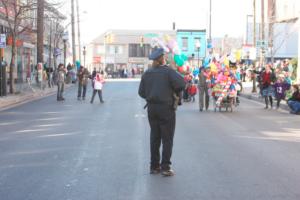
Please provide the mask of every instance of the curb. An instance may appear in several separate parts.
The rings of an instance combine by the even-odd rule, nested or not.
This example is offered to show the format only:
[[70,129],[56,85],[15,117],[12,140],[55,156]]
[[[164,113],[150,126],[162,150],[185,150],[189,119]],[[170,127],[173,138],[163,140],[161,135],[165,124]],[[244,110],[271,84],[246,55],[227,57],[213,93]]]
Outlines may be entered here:
[[[18,97],[12,100],[8,103],[7,103],[3,105],[4,106],[0,105],[0,112],[3,111],[19,106],[30,102],[45,98],[46,97],[51,96],[55,94],[56,94],[57,90],[53,90],[46,92],[34,93],[28,94],[18,98]],[[65,89],[68,89],[72,87],[73,85],[68,86],[68,84]]]
[[[241,97],[251,100],[265,104],[263,103],[265,103],[263,98],[258,97],[251,94],[245,94],[241,93],[240,96]],[[281,102],[280,107],[281,109],[289,111],[290,109],[288,105],[286,104],[282,104]],[[275,101],[276,103],[276,100]]]

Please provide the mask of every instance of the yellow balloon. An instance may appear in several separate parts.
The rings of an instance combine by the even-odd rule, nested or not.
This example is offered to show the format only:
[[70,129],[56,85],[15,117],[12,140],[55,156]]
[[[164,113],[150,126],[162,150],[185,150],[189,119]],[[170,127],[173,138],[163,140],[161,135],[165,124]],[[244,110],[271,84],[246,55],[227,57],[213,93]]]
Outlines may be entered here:
[[229,59],[226,57],[224,60],[224,64],[225,66],[229,66]]
[[217,72],[218,71],[217,66],[213,63],[210,64],[211,72]]
[[167,34],[164,35],[164,40],[167,42],[169,42],[171,39],[169,35]]

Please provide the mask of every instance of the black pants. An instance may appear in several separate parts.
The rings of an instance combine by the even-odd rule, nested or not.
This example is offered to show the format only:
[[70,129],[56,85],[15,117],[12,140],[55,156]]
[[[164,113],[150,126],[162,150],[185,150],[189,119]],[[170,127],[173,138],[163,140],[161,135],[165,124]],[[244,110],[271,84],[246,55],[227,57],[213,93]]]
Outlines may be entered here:
[[267,109],[270,101],[271,109],[273,105],[273,100],[272,96],[267,96],[266,95],[265,100],[266,107]]
[[58,88],[57,93],[57,100],[59,100],[63,99],[64,85],[64,83],[57,83]]
[[[148,118],[151,129],[150,140],[151,162],[151,168],[156,168],[161,166],[162,170],[170,170],[171,161],[170,161],[172,153],[174,133],[175,131],[176,117],[175,110],[170,105],[162,104],[148,104]],[[162,142],[162,159],[160,165],[160,148]]]
[[78,96],[76,97],[81,98],[79,97],[85,98],[86,94],[87,85],[85,85],[81,83],[79,83],[78,86]]
[[94,98],[95,96],[98,91],[98,95],[101,103],[102,102],[103,102],[102,94],[102,90],[95,90],[94,88],[92,97],[91,102],[92,104],[94,100]]

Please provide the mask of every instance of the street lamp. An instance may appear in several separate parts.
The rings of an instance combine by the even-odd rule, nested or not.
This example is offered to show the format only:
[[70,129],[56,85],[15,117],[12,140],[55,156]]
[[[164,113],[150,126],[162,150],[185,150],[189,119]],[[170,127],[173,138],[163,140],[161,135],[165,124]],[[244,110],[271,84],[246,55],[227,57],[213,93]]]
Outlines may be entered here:
[[67,50],[66,42],[68,41],[69,35],[68,37],[68,32],[65,32],[62,37],[64,45],[64,66],[66,66],[66,48]]
[[199,40],[197,40],[195,45],[197,49],[198,53],[198,69],[200,66],[200,50],[201,44]]

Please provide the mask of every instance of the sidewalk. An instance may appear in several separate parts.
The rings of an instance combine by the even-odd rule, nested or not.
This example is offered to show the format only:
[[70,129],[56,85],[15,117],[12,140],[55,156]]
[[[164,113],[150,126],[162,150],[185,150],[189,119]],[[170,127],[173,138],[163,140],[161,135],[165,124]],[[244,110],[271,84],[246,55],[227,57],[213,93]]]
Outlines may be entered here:
[[[259,88],[257,88],[257,92],[256,93],[252,93],[252,89],[253,85],[252,82],[243,82],[243,90],[240,94],[240,96],[245,98],[253,100],[265,104],[265,102],[264,98],[260,96],[259,92]],[[286,101],[281,101],[280,106],[281,109],[288,110],[289,112],[290,108],[288,106]],[[273,97],[273,107],[277,108],[276,107],[276,103],[277,103],[275,99]]]
[[[21,83],[23,84],[16,84],[16,93],[14,94],[8,94],[7,96],[1,97],[0,98],[0,111],[1,111],[20,105],[36,100],[55,94],[56,94],[57,90],[57,87],[55,86],[51,88],[49,88],[47,84],[45,88],[46,89],[41,89],[39,85],[34,84],[30,85],[26,83]],[[67,84],[66,83],[65,88],[66,89],[72,86],[71,84]]]

